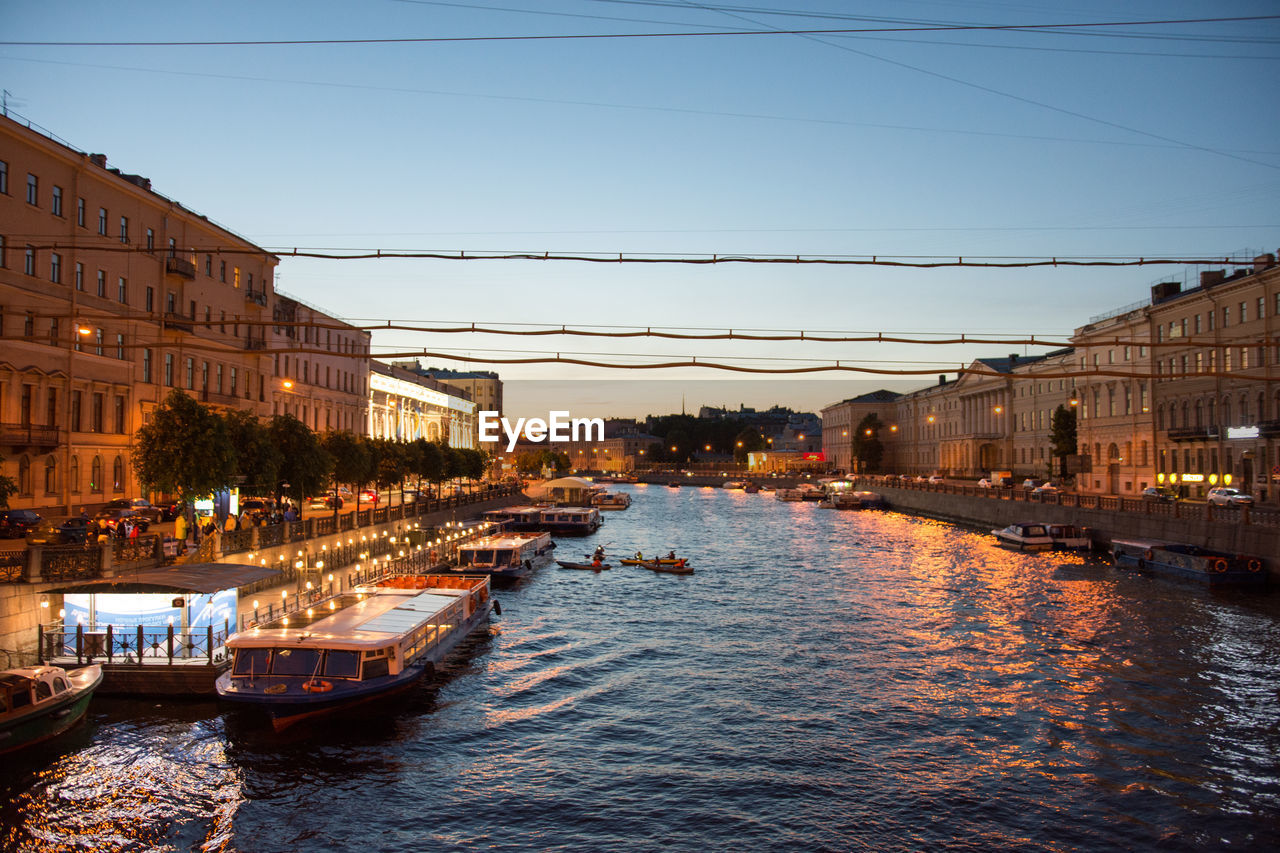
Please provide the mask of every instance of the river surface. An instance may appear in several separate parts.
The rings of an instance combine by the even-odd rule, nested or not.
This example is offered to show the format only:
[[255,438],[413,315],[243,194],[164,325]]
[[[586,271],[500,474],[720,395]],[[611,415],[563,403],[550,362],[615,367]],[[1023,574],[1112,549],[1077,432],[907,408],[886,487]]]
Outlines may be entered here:
[[212,702],[94,700],[87,724],[47,746],[0,763],[0,849],[51,851],[516,851],[1280,849],[1280,606],[1275,595],[1212,592],[1069,555],[1006,553],[980,532],[885,511],[841,512],[718,489],[631,486],[636,502],[589,539],[560,539],[559,557],[579,558],[601,542],[614,554],[675,550],[693,560],[697,574],[680,577],[620,566],[598,574],[549,567],[497,596],[503,611],[436,676],[400,700],[350,720],[279,735]]

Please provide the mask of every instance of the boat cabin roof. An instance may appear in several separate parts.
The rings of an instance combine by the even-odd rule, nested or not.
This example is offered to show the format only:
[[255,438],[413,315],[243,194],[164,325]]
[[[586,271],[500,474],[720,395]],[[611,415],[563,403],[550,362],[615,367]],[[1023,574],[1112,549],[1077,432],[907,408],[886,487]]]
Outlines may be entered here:
[[309,611],[299,611],[265,626],[256,627],[232,636],[226,644],[233,648],[292,646],[358,650],[383,647],[396,638],[432,621],[443,611],[467,594],[467,589],[429,588],[424,590],[379,588],[376,592],[346,594],[330,601],[337,605],[328,616],[329,603],[323,601]]
[[460,547],[459,551],[494,550],[499,550],[503,549],[518,550],[532,545],[549,544],[551,540],[548,533],[531,533],[525,534],[509,533],[484,538]]

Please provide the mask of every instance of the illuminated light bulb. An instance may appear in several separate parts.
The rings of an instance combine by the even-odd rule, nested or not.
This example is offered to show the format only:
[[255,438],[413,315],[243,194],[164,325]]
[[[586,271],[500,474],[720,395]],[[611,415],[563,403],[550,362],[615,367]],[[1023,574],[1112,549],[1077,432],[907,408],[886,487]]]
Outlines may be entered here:
[[259,608],[259,601],[255,599],[252,603],[253,608],[256,610]]

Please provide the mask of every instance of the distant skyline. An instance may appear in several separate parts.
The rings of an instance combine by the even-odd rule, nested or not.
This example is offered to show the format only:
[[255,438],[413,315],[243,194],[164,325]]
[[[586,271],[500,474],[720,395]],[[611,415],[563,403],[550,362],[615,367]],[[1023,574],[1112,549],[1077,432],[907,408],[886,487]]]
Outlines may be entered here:
[[[7,110],[83,151],[106,153],[110,166],[149,177],[155,190],[273,251],[583,254],[671,259],[734,255],[989,260],[1248,256],[1280,247],[1280,122],[1267,97],[1280,67],[1280,8],[1265,0],[1034,4],[912,0],[859,4],[812,0],[804,8],[626,0],[513,0],[498,6],[424,0],[156,5],[6,3],[0,75]],[[375,331],[374,355],[427,351],[435,365],[496,371],[510,383],[600,381],[656,394],[630,411],[670,407],[669,383],[733,382],[735,375],[696,368],[651,372],[478,362],[555,355],[616,362],[723,361],[756,368],[839,362],[883,370],[921,370],[919,377],[812,374],[820,380],[901,389],[921,387],[977,357],[1044,353],[1015,339],[1063,340],[1091,317],[1145,299],[1153,282],[1197,275],[1182,266],[911,269],[876,266],[608,264],[544,260],[326,260],[283,258],[277,287],[357,324],[405,322],[754,329],[995,338],[1009,343],[978,345],[766,343]],[[772,400],[727,391],[700,399],[766,405]]]

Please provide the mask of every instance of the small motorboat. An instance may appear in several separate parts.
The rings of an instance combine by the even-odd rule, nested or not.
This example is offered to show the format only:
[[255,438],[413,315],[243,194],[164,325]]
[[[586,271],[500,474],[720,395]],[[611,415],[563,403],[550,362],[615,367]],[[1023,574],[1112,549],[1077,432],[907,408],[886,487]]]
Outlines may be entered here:
[[580,562],[556,560],[557,564],[562,568],[566,569],[599,571],[612,568],[609,563],[603,563],[596,565],[590,562]]
[[104,678],[101,665],[91,665],[68,672],[57,666],[40,666],[0,671],[0,755],[55,737],[68,730],[83,718],[93,694]]
[[1091,546],[1091,538],[1087,529],[1075,525],[1065,524],[1048,524],[1047,528],[1056,550],[1089,550]]
[[679,488],[681,484],[677,481],[671,481],[667,483],[668,487],[673,488]]
[[1046,525],[1041,523],[1014,523],[1002,529],[991,531],[1000,546],[1023,551],[1033,551],[1052,550],[1054,544]]

